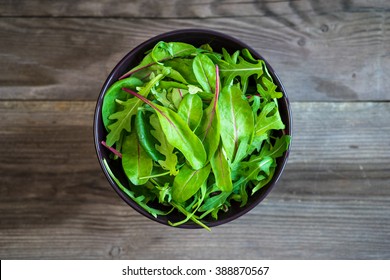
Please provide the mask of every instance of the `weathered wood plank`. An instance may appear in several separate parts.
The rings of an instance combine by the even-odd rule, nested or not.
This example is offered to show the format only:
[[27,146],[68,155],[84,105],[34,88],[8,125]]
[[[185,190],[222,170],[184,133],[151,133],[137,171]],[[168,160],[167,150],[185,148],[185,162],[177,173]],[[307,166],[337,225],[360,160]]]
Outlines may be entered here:
[[282,12],[286,12],[309,18],[303,14],[312,11],[323,14],[326,13],[336,13],[342,11],[352,12],[357,11],[387,11],[390,7],[389,1],[384,0],[373,0],[369,1],[363,0],[342,1],[342,0],[320,3],[314,0],[272,0],[262,1],[224,0],[220,1],[214,0],[167,0],[163,1],[155,0],[124,0],[108,1],[92,0],[87,2],[80,0],[71,0],[73,1],[59,0],[53,1],[49,0],[33,1],[23,0],[3,1],[0,1],[0,15],[10,17],[28,16],[43,17],[120,17],[143,18],[197,18],[220,17],[236,17],[259,16],[263,15],[276,16]]
[[155,35],[179,28],[209,28],[224,32],[240,39],[249,44],[266,58],[279,74],[292,100],[301,101],[339,100],[343,101],[364,100],[389,100],[390,96],[385,89],[390,87],[390,80],[386,78],[390,72],[390,51],[389,14],[368,9],[360,12],[346,12],[322,14],[318,10],[297,15],[290,12],[281,12],[277,15],[236,18],[181,19],[106,19],[84,18],[71,19],[57,18],[0,18],[0,56],[2,62],[0,66],[0,100],[14,99],[95,100],[105,79],[113,67],[124,55],[138,44]]
[[94,102],[2,101],[0,105],[0,153],[1,157],[0,166],[1,181],[0,188],[0,259],[17,258],[166,259],[212,259],[225,258],[255,259],[390,259],[390,129],[388,122],[390,115],[390,103],[324,103],[318,102],[292,103],[294,118],[294,134],[293,147],[288,165],[279,183],[263,203],[243,217],[229,224],[214,228],[211,234],[202,230],[187,230],[170,228],[150,221],[126,206],[111,189],[101,172],[94,153],[92,134],[92,125]]

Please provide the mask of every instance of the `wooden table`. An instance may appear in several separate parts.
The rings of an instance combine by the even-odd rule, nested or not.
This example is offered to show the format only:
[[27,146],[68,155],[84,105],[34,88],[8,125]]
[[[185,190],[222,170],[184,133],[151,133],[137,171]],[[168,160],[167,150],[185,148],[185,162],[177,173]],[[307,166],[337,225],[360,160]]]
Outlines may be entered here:
[[[386,0],[316,1],[312,0],[290,1],[271,0],[263,1],[181,1],[177,0],[57,1],[0,0],[0,259],[7,259],[244,259],[390,259],[390,2]],[[209,28],[235,36],[252,46],[268,60],[278,73],[286,88],[291,101],[294,121],[294,137],[290,159],[281,180],[264,202],[246,215],[228,224],[207,231],[177,229],[158,224],[140,215],[122,201],[111,188],[100,169],[94,150],[92,128],[95,103],[104,80],[120,58],[138,44],[155,35],[179,28]]]

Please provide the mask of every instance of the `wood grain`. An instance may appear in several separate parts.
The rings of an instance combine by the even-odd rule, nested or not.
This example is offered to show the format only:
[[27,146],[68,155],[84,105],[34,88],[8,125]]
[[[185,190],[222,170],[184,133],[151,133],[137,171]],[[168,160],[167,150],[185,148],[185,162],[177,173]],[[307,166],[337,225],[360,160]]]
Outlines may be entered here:
[[[277,1],[271,4],[281,8],[271,8],[265,15],[236,17],[214,17],[183,19],[171,18],[70,18],[0,17],[0,56],[2,62],[0,66],[0,100],[95,100],[109,72],[124,55],[138,44],[153,36],[179,28],[208,28],[227,33],[249,44],[267,59],[279,75],[287,90],[292,101],[359,101],[389,100],[390,95],[383,88],[390,88],[390,80],[386,78],[390,72],[390,42],[389,13],[384,5],[376,7],[364,6],[358,8],[352,5],[342,8],[340,2],[337,9],[333,4],[315,4],[310,1],[310,10],[305,10],[306,1],[289,2]],[[257,1],[243,4],[237,6],[259,5]],[[27,12],[36,8],[25,8]],[[226,5],[230,4],[226,1],[220,1]],[[179,1],[173,1],[175,6]]]
[[[390,259],[390,94],[390,0],[337,0],[333,1],[289,0],[244,1],[240,0],[161,1],[153,0],[58,0],[52,1],[0,0],[0,259]],[[294,136],[289,162],[281,179],[267,198],[248,214],[228,224],[212,229],[211,233],[201,230],[186,230],[167,227],[148,220],[126,205],[115,193],[100,170],[93,145],[92,125],[95,101],[109,72],[126,53],[148,38],[178,28],[207,28],[227,33],[249,44],[267,59],[279,75],[292,102]]]
[[0,259],[24,258],[31,259],[43,258],[58,259],[216,259],[220,258],[237,259],[390,259],[390,128],[387,122],[390,117],[390,103],[367,102],[363,103],[349,102],[330,103],[314,102],[293,102],[294,134],[292,150],[286,170],[278,184],[265,201],[245,216],[229,224],[214,228],[211,233],[201,230],[189,230],[177,229],[157,224],[140,215],[122,202],[108,184],[99,167],[93,146],[92,129],[94,102],[58,101],[0,101],[0,113],[2,120],[0,124],[0,172],[1,176],[0,193]]
[[92,0],[87,2],[80,0],[58,0],[54,1],[48,0],[33,1],[21,0],[6,1],[2,0],[0,3],[0,15],[10,17],[19,17],[23,16],[36,17],[120,17],[143,18],[198,18],[221,17],[274,16],[288,13],[298,15],[308,21],[310,17],[303,14],[313,12],[322,14],[327,13],[373,11],[379,12],[386,11],[390,8],[389,2],[385,0],[353,0],[345,1],[341,0],[329,1],[326,3],[320,3],[314,0],[274,0],[258,1],[224,0],[220,1],[214,0],[189,0],[185,1],[175,0],[167,0],[163,1],[153,0]]

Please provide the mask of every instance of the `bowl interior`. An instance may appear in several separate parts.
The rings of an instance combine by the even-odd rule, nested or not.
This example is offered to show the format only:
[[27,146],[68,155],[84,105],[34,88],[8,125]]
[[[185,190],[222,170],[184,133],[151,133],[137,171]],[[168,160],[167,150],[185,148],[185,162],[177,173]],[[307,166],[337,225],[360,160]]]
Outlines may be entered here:
[[[162,34],[152,38],[139,45],[127,54],[117,65],[110,74],[103,86],[98,99],[95,111],[94,122],[94,136],[95,146],[99,162],[105,175],[113,188],[124,201],[140,213],[151,219],[164,224],[168,224],[168,221],[175,222],[179,221],[185,218],[182,214],[175,211],[166,216],[153,217],[130,198],[122,192],[109,175],[103,164],[103,159],[106,159],[115,176],[121,181],[124,186],[128,186],[129,184],[119,161],[111,161],[109,157],[110,152],[104,147],[100,143],[105,140],[107,133],[104,127],[101,115],[101,108],[105,92],[118,78],[140,62],[144,56],[146,51],[150,50],[154,45],[160,41],[173,42],[171,41],[190,43],[197,47],[208,42],[215,51],[220,52],[223,47],[231,53],[237,50],[247,48],[255,58],[264,60],[272,77],[277,85],[279,91],[282,91],[284,96],[278,100],[281,116],[286,127],[284,131],[287,135],[291,135],[291,127],[292,123],[289,102],[284,88],[275,72],[265,59],[249,46],[242,42],[230,36],[217,32],[209,30],[189,29],[184,30],[178,30]],[[280,177],[286,163],[289,152],[289,148],[283,157],[277,158],[277,166],[273,178],[268,184],[253,195],[249,196],[247,205],[243,207],[233,203],[228,212],[220,213],[217,221],[211,218],[202,220],[206,225],[210,227],[222,224],[235,219],[244,214],[252,209],[266,197]],[[189,222],[178,227],[191,228],[199,228],[197,224]],[[153,207],[160,208],[163,207],[156,203]]]

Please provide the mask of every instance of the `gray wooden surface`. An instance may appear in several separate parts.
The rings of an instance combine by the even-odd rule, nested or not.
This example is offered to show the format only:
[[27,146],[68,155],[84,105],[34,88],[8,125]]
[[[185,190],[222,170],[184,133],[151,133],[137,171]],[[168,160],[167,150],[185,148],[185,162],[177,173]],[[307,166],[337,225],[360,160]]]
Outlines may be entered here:
[[[269,0],[265,1],[191,1],[59,0],[54,1],[0,0],[0,259],[222,259],[390,259],[390,2],[386,0],[294,1]],[[213,228],[211,233],[201,230],[186,230],[167,227],[148,220],[127,206],[113,191],[100,170],[93,145],[92,127],[95,102],[104,80],[119,59],[139,43],[162,32],[189,27],[208,28],[227,33],[248,43],[264,56],[277,71],[287,90],[291,101],[294,121],[294,138],[290,159],[281,180],[264,202],[246,215],[228,224]]]

